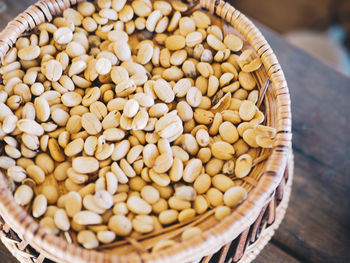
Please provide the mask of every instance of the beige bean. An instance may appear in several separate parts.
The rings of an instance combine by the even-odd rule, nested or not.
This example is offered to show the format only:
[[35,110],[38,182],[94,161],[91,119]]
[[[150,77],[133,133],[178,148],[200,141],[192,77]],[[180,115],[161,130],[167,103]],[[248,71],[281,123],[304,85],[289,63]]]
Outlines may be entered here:
[[92,249],[98,247],[98,241],[94,232],[87,230],[83,230],[78,233],[77,238],[78,243],[82,244],[86,249]]
[[193,107],[198,107],[200,104],[202,96],[202,94],[199,89],[195,87],[191,87],[188,91],[186,96],[186,100],[189,105]]
[[173,164],[173,160],[172,156],[166,153],[163,153],[156,158],[154,163],[153,166],[154,171],[158,173],[164,173],[168,171],[172,165]]
[[45,217],[40,220],[40,226],[46,233],[57,234],[58,234],[59,230],[56,226],[54,222],[53,218],[49,217]]
[[66,196],[67,199],[65,199],[70,201],[65,202],[65,210],[67,214],[70,218],[73,218],[75,214],[76,214],[81,211],[82,207],[82,199],[81,195],[77,192],[71,191],[73,192],[69,192]]
[[77,223],[81,225],[93,225],[102,223],[102,217],[99,215],[93,212],[89,211],[80,211],[74,215],[73,220]]
[[219,175],[215,175],[212,179],[212,182],[213,186],[217,188],[219,190],[223,192],[224,192],[234,185],[233,181],[227,176],[226,176],[222,174],[217,174]]
[[128,182],[128,178],[124,172],[120,167],[117,162],[113,162],[111,166],[111,169],[114,174],[117,178],[119,183],[126,183]]
[[209,34],[207,37],[207,42],[210,47],[217,51],[221,50],[225,50],[226,47],[224,43],[215,36],[213,34]]
[[173,146],[171,147],[174,157],[176,157],[182,161],[183,162],[185,162],[189,160],[189,155],[185,150],[178,146]]
[[99,164],[97,160],[95,158],[91,157],[76,157],[78,158],[74,158],[72,162],[72,166],[75,171],[83,174],[86,173],[92,173],[98,170],[99,166]]
[[171,196],[168,201],[170,208],[178,210],[182,210],[187,209],[191,207],[191,203],[190,202],[177,197],[178,196]]
[[237,205],[247,198],[247,193],[246,189],[240,186],[234,186],[230,188],[225,192],[223,200],[224,200],[225,205],[229,207],[233,207]]
[[243,100],[239,109],[239,115],[242,120],[246,121],[250,121],[254,116],[256,112],[256,109],[254,103],[248,100]]
[[224,43],[231,51],[236,52],[240,51],[241,50],[243,46],[243,42],[242,39],[237,36],[236,36],[233,34],[227,34],[224,39]]
[[97,191],[94,195],[94,200],[96,204],[97,205],[105,209],[110,209],[113,205],[113,197],[111,193],[105,190],[99,190],[101,191]]
[[173,164],[171,168],[169,174],[169,178],[170,176],[171,181],[176,182],[180,180],[181,180],[183,173],[183,164],[181,160],[179,158],[175,157],[173,161]]
[[25,179],[27,175],[26,176],[26,171],[20,166],[12,166],[7,169],[7,176],[16,182],[21,182]]
[[158,98],[164,102],[169,103],[173,101],[175,96],[175,95],[169,84],[165,80],[161,79],[160,79],[158,80],[157,80],[154,86],[154,91]]
[[168,175],[164,173],[156,173],[152,168],[149,172],[149,176],[150,178],[156,185],[161,186],[166,186],[170,184],[170,179]]
[[186,209],[185,209],[180,212],[178,216],[178,220],[180,223],[185,222],[187,222],[193,219],[196,215],[196,211],[194,209],[190,208]]
[[164,225],[168,225],[177,221],[178,215],[178,211],[173,209],[169,209],[169,210],[162,211],[159,215],[158,220],[159,218],[159,222]]
[[193,117],[193,111],[191,107],[188,103],[184,101],[180,101],[177,105],[176,107],[178,114],[182,121],[186,122],[187,121],[191,120]]
[[194,200],[196,197],[196,192],[194,188],[190,186],[182,185],[183,186],[176,187],[175,192],[175,196],[183,200],[190,201],[194,201]]
[[130,48],[126,42],[122,40],[117,40],[119,41],[114,42],[113,47],[114,52],[118,58],[119,60],[124,61],[130,60],[131,56],[131,53]]
[[156,158],[159,154],[158,150],[156,146],[157,145],[151,144],[147,144],[143,149],[143,159],[146,166],[151,168],[152,167],[153,167],[154,162]]
[[132,224],[130,220],[126,217],[123,215],[115,215],[111,217],[108,222],[108,226],[116,235],[121,236],[127,236],[131,233],[132,229]]
[[133,99],[129,99],[124,106],[123,113],[126,116],[130,118],[134,117],[137,113],[139,109],[139,103],[135,100]]
[[14,194],[14,198],[16,202],[17,203],[23,206],[24,206],[30,203],[33,197],[33,191],[31,187],[27,185],[20,185],[16,190]]
[[127,161],[131,164],[135,162],[143,151],[143,146],[141,145],[137,145],[133,147],[132,147],[127,155]]
[[33,60],[39,57],[40,53],[40,49],[39,46],[34,45],[30,45],[30,46],[25,47],[19,50],[17,54],[20,59],[25,60]]
[[211,145],[211,149],[213,156],[219,159],[223,160],[227,160],[232,159],[233,156],[235,152],[233,146],[226,142],[222,141],[217,141]]
[[152,58],[153,56],[153,47],[152,45],[148,43],[143,43],[145,44],[142,44],[138,51],[136,61],[141,64],[143,65],[147,64]]
[[160,198],[158,190],[152,186],[146,185],[148,186],[143,187],[141,191],[141,197],[150,204],[152,205],[158,202],[159,198]]
[[235,170],[235,174],[238,178],[242,178],[248,175],[252,167],[252,157],[248,154],[244,154],[240,156],[239,156],[237,160],[236,159]]
[[68,43],[66,48],[66,52],[69,56],[73,58],[76,57],[82,56],[86,52],[84,47],[83,46],[83,45],[76,41],[72,41]]
[[130,164],[125,160],[127,159],[123,159],[121,160],[120,161],[120,167],[127,176],[131,178],[136,176],[136,174],[134,170]]
[[203,194],[207,192],[211,185],[211,179],[209,175],[205,174],[200,174],[196,179],[193,185],[194,188],[198,194]]
[[207,197],[209,202],[212,206],[216,207],[223,204],[224,200],[223,201],[223,196],[222,192],[215,188],[211,188],[207,191],[206,196]]
[[115,241],[116,236],[114,232],[106,230],[102,231],[98,231],[97,234],[97,239],[101,242],[105,244],[111,243],[114,239]]
[[105,75],[109,73],[111,71],[112,65],[111,61],[109,59],[101,57],[97,60],[95,65],[97,73],[101,75]]
[[122,215],[127,215],[129,211],[128,210],[127,205],[126,207],[126,203],[122,202],[123,203],[118,203],[114,205],[113,209],[113,213],[117,215],[119,214]]
[[62,75],[62,67],[61,63],[56,60],[51,60],[47,62],[42,66],[42,70],[48,80],[53,81],[58,81]]
[[57,43],[61,45],[68,44],[73,38],[73,34],[70,28],[66,27],[61,27],[55,31],[54,35],[54,39]]
[[206,198],[202,195],[198,195],[195,200],[193,204],[193,208],[194,208],[197,214],[202,214],[208,209],[209,205],[209,204]]
[[34,106],[36,114],[36,118],[37,117],[39,121],[44,122],[48,120],[50,116],[50,106],[47,101],[47,100],[41,97],[37,97],[34,101]]
[[17,121],[17,128],[21,131],[31,135],[38,136],[39,136],[43,135],[44,131],[43,127],[35,121],[30,119],[22,119]]
[[84,183],[90,178],[85,174],[84,174],[77,172],[72,168],[70,168],[67,170],[67,174],[69,178],[74,184],[79,185]]
[[45,174],[44,172],[39,166],[35,165],[30,165],[26,168],[26,172],[30,178],[31,178],[38,184],[40,184],[44,182],[45,178]]
[[83,204],[84,208],[85,208],[89,211],[93,212],[97,214],[103,214],[105,211],[105,209],[97,205],[94,196],[91,194],[87,194],[83,199]]
[[106,185],[107,191],[111,194],[115,194],[117,192],[118,186],[118,176],[116,176],[116,174],[111,172],[107,172],[106,175]]
[[91,135],[95,135],[101,131],[102,130],[102,126],[95,114],[91,113],[87,113],[83,114],[81,122],[82,122],[82,127]]
[[63,104],[68,107],[72,107],[76,106],[80,104],[82,100],[82,96],[78,93],[74,92],[68,92],[64,94],[63,94],[61,98]]
[[242,137],[243,137],[244,142],[246,142],[250,147],[257,148],[259,146],[256,141],[256,134],[254,130],[255,129],[246,129],[243,133]]
[[72,141],[68,144],[64,150],[65,155],[69,157],[76,155],[82,151],[84,146],[84,140],[81,138],[79,138]]
[[137,215],[132,221],[132,225],[134,230],[139,233],[145,234],[146,233],[152,232],[154,228],[154,222],[151,216],[143,215]]
[[33,202],[33,206],[32,211],[33,217],[38,218],[45,214],[45,213],[47,209],[47,200],[45,196],[43,195],[37,195],[34,200]]
[[184,37],[180,35],[172,35],[167,38],[165,42],[165,47],[170,50],[172,51],[179,50],[185,47],[186,41]]
[[246,90],[252,90],[256,86],[256,82],[252,74],[250,73],[245,72],[241,71],[238,76],[239,77],[239,81],[242,87]]
[[136,15],[140,17],[146,17],[150,15],[152,10],[152,6],[147,2],[136,0],[131,3],[132,6]]
[[191,183],[194,182],[199,175],[201,171],[202,167],[202,163],[201,160],[197,159],[194,158],[189,161],[185,167],[183,174],[183,178],[185,182]]
[[236,127],[230,122],[226,121],[222,123],[219,128],[219,133],[223,140],[230,144],[234,143],[239,139],[239,135],[237,130]]
[[137,196],[131,196],[127,201],[127,205],[128,209],[134,213],[142,215],[145,215],[151,213],[152,209],[152,207],[145,201],[139,197]]
[[243,72],[252,72],[258,69],[259,69],[262,64],[262,62],[260,58],[256,58],[253,52],[253,50],[249,49],[245,50],[244,50],[240,56],[239,55],[238,62],[239,64],[242,69]]
[[70,228],[70,223],[67,215],[64,209],[57,209],[54,215],[54,221],[57,228],[63,231],[68,231]]

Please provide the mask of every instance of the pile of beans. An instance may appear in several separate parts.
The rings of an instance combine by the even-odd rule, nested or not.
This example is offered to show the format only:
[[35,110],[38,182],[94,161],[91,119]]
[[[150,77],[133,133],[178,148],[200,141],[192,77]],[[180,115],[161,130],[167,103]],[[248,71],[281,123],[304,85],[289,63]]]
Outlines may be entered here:
[[[32,216],[38,219],[42,228],[50,233],[76,236],[76,240],[83,246],[91,249],[127,236],[135,237],[157,231],[171,224],[187,222],[211,209],[215,209],[215,217],[220,220],[231,213],[231,209],[246,198],[248,192],[233,179],[246,177],[250,172],[260,147],[271,149],[276,129],[262,125],[265,116],[256,105],[259,95],[252,72],[260,68],[261,62],[239,36],[232,34],[224,35],[222,29],[212,23],[210,16],[200,10],[185,16],[188,6],[181,2],[138,0],[127,2],[123,0],[99,0],[95,3],[83,2],[74,9],[67,9],[51,23],[41,24],[36,32],[27,37],[21,37],[5,56],[0,72],[4,81],[0,88],[0,137],[4,144],[4,153],[0,158],[0,168],[5,169],[13,188],[15,201],[28,209]],[[197,227],[188,229],[181,235],[184,240],[202,231]],[[171,239],[154,247],[157,251],[174,243]]]

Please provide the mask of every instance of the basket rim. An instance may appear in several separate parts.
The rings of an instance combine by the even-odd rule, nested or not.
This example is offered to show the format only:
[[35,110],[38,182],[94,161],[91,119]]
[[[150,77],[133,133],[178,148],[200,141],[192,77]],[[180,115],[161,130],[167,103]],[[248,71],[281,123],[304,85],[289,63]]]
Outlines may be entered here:
[[[261,33],[250,20],[224,0],[199,0],[199,5],[229,22],[242,34],[261,59],[272,85],[272,91],[275,97],[277,120],[277,133],[272,153],[265,162],[264,171],[257,186],[249,192],[248,198],[227,217],[201,235],[187,241],[179,243],[168,249],[154,253],[133,253],[126,255],[108,254],[94,250],[88,250],[78,246],[70,244],[57,236],[47,234],[39,228],[39,223],[35,220],[21,207],[16,203],[10,190],[7,186],[5,177],[1,171],[0,180],[0,213],[7,224],[21,237],[28,241],[31,246],[48,256],[48,258],[63,260],[63,262],[84,262],[88,261],[95,262],[110,262],[114,261],[131,262],[145,261],[150,262],[161,262],[165,261],[174,262],[183,259],[189,260],[195,255],[198,259],[198,253],[212,253],[214,248],[218,248],[231,241],[239,234],[237,229],[243,230],[251,225],[260,212],[260,208],[267,202],[283,177],[283,171],[286,165],[289,152],[291,148],[291,113],[289,92],[283,71],[273,51]],[[52,16],[72,5],[84,0],[40,0],[12,20],[0,34],[0,53],[1,59],[16,41],[19,35],[26,30],[30,30],[44,22],[52,20]],[[13,29],[20,24],[21,28]]]

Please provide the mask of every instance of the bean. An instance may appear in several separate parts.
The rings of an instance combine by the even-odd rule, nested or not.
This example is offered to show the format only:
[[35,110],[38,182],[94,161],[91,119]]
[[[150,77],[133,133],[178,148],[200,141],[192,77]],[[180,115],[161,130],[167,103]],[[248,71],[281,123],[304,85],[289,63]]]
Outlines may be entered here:
[[137,214],[148,214],[150,213],[152,209],[150,205],[145,201],[139,197],[137,196],[132,196],[134,197],[130,197],[127,202],[127,206],[129,210]]
[[57,209],[54,215],[54,221],[57,228],[63,231],[68,231],[70,227],[70,223],[66,213],[64,209]]
[[77,192],[71,191],[73,192],[69,192],[66,196],[67,200],[70,200],[67,202],[65,202],[65,209],[68,216],[72,218],[77,213],[82,210],[82,199],[81,195]]
[[224,200],[222,192],[215,188],[211,188],[207,191],[206,195],[210,204],[215,207],[216,207],[223,204]]
[[238,178],[242,178],[248,175],[252,167],[252,157],[248,154],[244,154],[240,156],[239,156],[237,160],[236,159],[235,170],[235,174]]
[[130,220],[126,217],[123,215],[115,215],[110,218],[108,222],[108,226],[116,235],[123,236],[128,236],[132,230],[132,224]]
[[93,212],[89,211],[80,211],[74,215],[73,220],[77,223],[81,225],[93,225],[102,223],[102,217],[99,215]]
[[98,167],[98,162],[95,158],[91,157],[78,157],[73,159],[72,166],[75,171],[82,173],[91,173],[97,171]]
[[80,231],[77,236],[77,241],[85,247],[85,248],[90,249],[96,248],[98,245],[98,241],[95,235],[92,231],[86,230],[82,230],[84,231]]
[[159,222],[164,225],[168,225],[176,221],[178,217],[178,211],[173,209],[169,209],[171,210],[166,210],[161,212],[159,215]]
[[14,197],[15,200],[18,204],[23,205],[23,206],[28,204],[31,200],[33,196],[33,192],[32,188],[27,185],[20,185],[15,192]]
[[223,197],[223,200],[226,206],[231,207],[235,206],[240,203],[245,199],[246,199],[247,193],[247,192],[244,187],[238,186],[233,186],[226,191]]
[[152,218],[152,217],[145,215],[138,215],[132,220],[132,224],[133,228],[136,232],[144,234],[153,231],[154,227],[154,222]]
[[203,194],[207,192],[211,185],[211,179],[209,175],[205,174],[200,174],[196,179],[194,183],[194,188],[198,194]]

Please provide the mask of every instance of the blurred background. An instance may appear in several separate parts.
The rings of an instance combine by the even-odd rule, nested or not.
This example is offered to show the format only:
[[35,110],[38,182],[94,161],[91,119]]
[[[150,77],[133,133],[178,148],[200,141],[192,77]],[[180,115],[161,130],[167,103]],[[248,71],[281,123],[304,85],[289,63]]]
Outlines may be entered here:
[[312,54],[327,63],[331,64],[344,73],[350,75],[350,0],[273,0],[229,0],[235,7],[247,15],[255,19],[270,28],[285,36],[290,42]]

